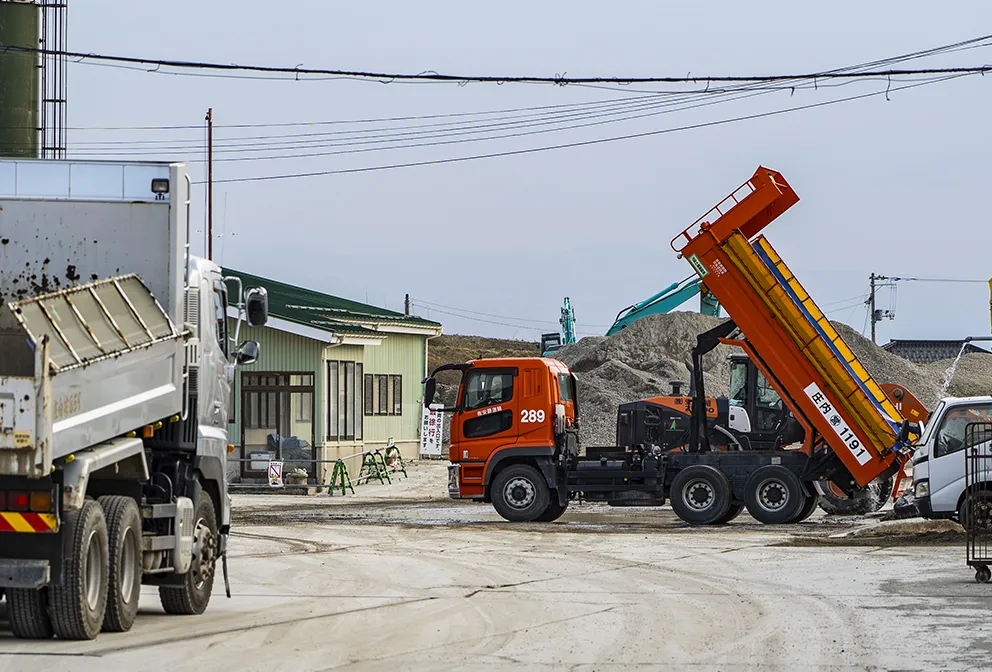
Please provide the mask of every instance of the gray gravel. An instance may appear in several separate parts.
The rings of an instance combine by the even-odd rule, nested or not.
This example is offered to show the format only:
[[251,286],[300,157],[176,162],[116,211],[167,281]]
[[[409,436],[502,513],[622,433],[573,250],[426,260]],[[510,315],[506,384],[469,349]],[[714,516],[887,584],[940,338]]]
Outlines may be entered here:
[[[683,393],[687,393],[691,367],[691,350],[698,334],[717,325],[726,318],[715,318],[691,312],[674,312],[643,318],[613,337],[587,337],[558,351],[554,356],[565,362],[578,376],[583,445],[612,445],[615,441],[616,415],[619,404],[653,396],[671,394],[671,380],[684,381]],[[834,322],[835,328],[877,382],[902,384],[931,409],[935,405],[950,361],[920,366],[884,350],[846,324]],[[971,354],[961,359],[947,395],[992,394],[992,355]],[[734,348],[720,346],[704,358],[704,377],[707,396],[728,395],[730,367],[728,359]]]

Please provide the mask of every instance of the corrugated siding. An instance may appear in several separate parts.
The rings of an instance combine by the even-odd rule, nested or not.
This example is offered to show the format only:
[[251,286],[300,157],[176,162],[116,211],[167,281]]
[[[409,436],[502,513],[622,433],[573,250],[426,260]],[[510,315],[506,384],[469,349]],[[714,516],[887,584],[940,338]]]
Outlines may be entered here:
[[[229,426],[231,441],[240,447],[241,411],[241,372],[259,371],[264,372],[313,372],[315,376],[315,445],[323,445],[323,412],[324,369],[323,362],[324,343],[285,332],[269,328],[249,328],[243,325],[239,337],[240,341],[251,340],[258,341],[260,346],[259,360],[256,364],[237,368],[234,390],[236,407],[234,424]],[[233,335],[234,320],[229,320]]]
[[389,334],[380,345],[367,347],[365,351],[365,374],[402,374],[403,380],[402,416],[364,416],[364,438],[367,443],[381,443],[392,437],[396,442],[418,440],[422,391],[425,362],[425,337],[419,335]]

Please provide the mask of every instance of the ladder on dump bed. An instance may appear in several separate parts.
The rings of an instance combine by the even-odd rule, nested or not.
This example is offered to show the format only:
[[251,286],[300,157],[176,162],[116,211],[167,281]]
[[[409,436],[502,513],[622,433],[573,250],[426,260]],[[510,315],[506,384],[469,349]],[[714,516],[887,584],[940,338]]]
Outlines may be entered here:
[[906,459],[899,453],[905,447],[899,437],[901,416],[763,235],[758,235],[761,230],[800,199],[780,173],[760,167],[751,179],[671,241],[673,249],[687,260],[742,331],[755,354],[773,373],[802,422],[816,430],[862,486],[890,468],[893,461]]

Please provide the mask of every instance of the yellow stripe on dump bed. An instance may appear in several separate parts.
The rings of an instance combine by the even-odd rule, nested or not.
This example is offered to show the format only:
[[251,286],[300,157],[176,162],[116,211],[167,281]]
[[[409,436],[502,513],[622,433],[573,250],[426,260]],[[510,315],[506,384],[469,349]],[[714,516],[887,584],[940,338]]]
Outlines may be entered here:
[[877,392],[890,408],[890,403],[809,297],[764,238],[760,237],[756,242],[787,281],[790,289],[803,299],[802,303],[819,326],[826,323],[824,331],[837,347],[846,362],[842,361],[822,336],[742,234],[734,233],[727,238],[722,246],[732,263],[738,268],[789,337],[823,379],[824,383],[857,421],[870,440],[876,453],[886,454],[898,438],[884,413],[895,419],[900,417],[893,407],[891,411],[879,401],[871,399],[859,383],[863,383],[873,397]]

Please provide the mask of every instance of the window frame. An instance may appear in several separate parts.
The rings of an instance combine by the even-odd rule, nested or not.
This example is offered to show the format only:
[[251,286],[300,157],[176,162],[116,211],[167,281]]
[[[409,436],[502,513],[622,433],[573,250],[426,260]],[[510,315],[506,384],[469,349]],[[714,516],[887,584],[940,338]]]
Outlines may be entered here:
[[[459,402],[459,408],[464,411],[475,410],[498,404],[508,403],[512,401],[516,392],[516,380],[519,374],[517,367],[506,367],[502,368],[481,368],[471,369],[466,372],[461,395]],[[479,406],[467,407],[466,400],[469,389],[469,385],[473,377],[477,377],[482,375],[509,375],[511,379],[510,394],[507,398],[495,403],[490,403]]]

